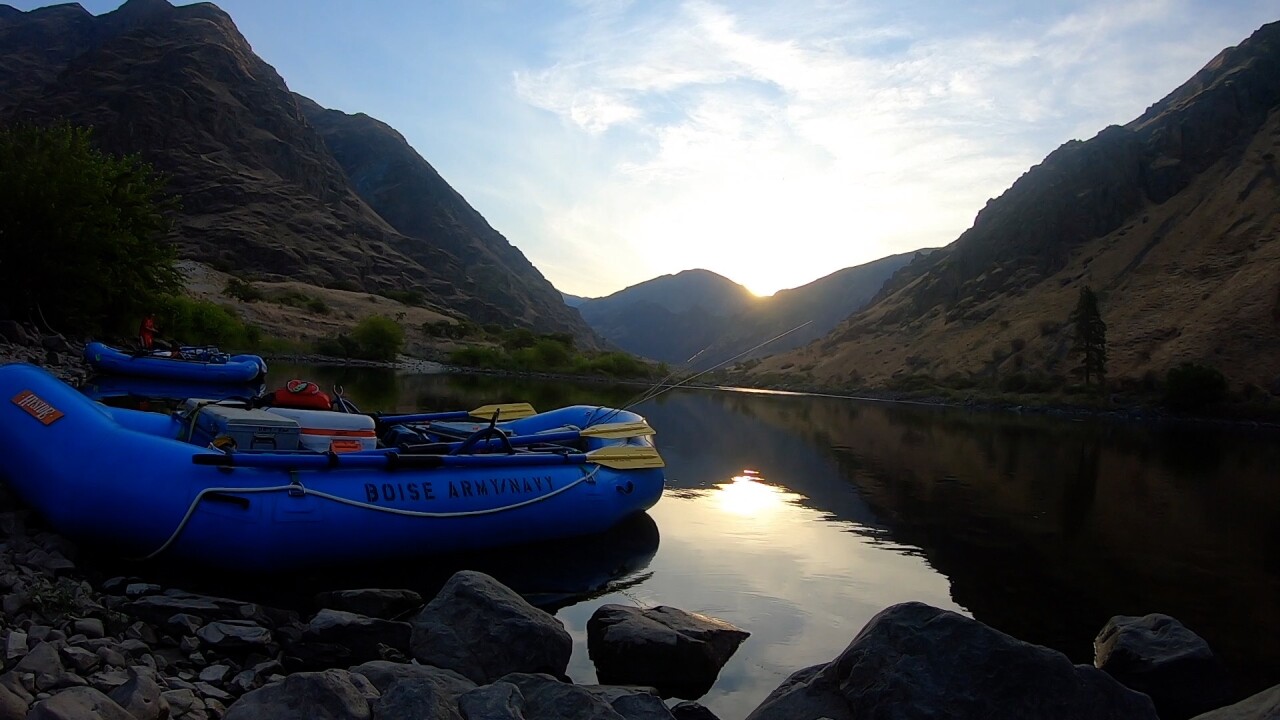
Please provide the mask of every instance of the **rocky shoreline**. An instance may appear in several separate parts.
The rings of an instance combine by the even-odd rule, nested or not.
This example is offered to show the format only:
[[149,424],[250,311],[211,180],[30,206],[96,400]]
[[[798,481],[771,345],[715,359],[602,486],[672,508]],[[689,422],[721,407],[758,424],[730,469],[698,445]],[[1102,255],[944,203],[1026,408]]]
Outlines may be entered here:
[[[713,618],[666,607],[601,606],[588,622],[588,650],[603,685],[578,685],[565,676],[573,643],[560,622],[487,575],[471,571],[457,572],[432,599],[401,589],[366,588],[321,593],[306,612],[196,593],[121,576],[97,580],[77,565],[77,547],[46,529],[0,487],[0,637],[4,653],[0,684],[0,718],[105,718],[109,720],[434,717],[473,720],[537,720],[563,718],[716,720],[711,710],[697,703],[750,632]],[[747,720],[946,717],[1231,719],[1280,717],[1280,685],[1231,706],[1230,680],[1205,642],[1174,619],[1161,615],[1113,618],[1095,640],[1096,666],[1076,665],[1054,650],[1022,642],[963,616],[915,602],[887,607],[861,630],[837,659],[795,672],[750,713]],[[72,384],[88,374],[73,341],[0,323],[0,359],[38,363]]]

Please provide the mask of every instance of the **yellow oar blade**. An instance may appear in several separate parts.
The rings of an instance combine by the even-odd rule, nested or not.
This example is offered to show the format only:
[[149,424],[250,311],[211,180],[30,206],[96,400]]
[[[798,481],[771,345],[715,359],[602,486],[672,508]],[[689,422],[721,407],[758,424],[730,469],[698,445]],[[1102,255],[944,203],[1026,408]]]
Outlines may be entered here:
[[646,436],[655,434],[653,428],[644,420],[602,424],[585,427],[580,432],[580,436],[613,439]]
[[527,417],[538,414],[529,402],[515,403],[489,404],[475,409],[469,412],[470,416],[478,419],[491,420],[497,412],[499,422]]
[[586,458],[590,462],[614,469],[640,469],[665,467],[665,463],[654,447],[621,445],[603,448],[587,453]]

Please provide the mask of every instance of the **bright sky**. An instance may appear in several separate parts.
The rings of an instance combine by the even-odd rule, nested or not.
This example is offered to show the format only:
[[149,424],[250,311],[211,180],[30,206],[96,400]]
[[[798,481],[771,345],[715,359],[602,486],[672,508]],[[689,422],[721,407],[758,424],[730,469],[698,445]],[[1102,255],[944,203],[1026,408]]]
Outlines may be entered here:
[[[699,0],[583,0],[555,2],[520,0],[218,0],[256,50],[295,90],[330,108],[369,114],[393,126],[561,291],[598,297],[663,274],[705,267],[766,295],[893,253],[948,244],[971,225],[978,210],[1064,141],[1090,138],[1108,124],[1124,124],[1180,85],[1219,52],[1280,17],[1276,0],[873,0],[709,1]],[[116,8],[120,0],[88,0],[82,4],[95,15]],[[23,10],[49,3],[6,0]]]

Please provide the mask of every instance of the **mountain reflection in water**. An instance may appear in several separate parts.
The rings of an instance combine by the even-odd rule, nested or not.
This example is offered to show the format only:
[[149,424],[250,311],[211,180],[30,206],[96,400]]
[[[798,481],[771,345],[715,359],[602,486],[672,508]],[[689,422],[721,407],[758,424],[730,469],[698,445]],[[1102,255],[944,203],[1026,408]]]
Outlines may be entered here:
[[[304,609],[314,591],[358,586],[409,587],[429,597],[454,570],[466,567],[490,573],[559,617],[575,641],[568,676],[583,684],[595,681],[585,642],[585,623],[600,604],[668,605],[721,618],[751,632],[701,702],[722,718],[744,717],[794,671],[835,658],[874,614],[897,601],[916,600],[968,614],[1015,637],[1060,650],[1076,662],[1092,662],[1092,639],[1112,614],[1168,613],[1205,638],[1233,672],[1240,694],[1280,683],[1280,488],[1280,432],[1202,425],[1167,425],[996,413],[819,397],[679,389],[635,406],[657,431],[657,445],[667,463],[667,491],[656,507],[610,536],[360,569],[353,577],[331,568],[257,590]],[[632,385],[578,384],[485,376],[411,375],[353,369],[273,365],[269,388],[295,377],[343,387],[360,408],[389,411],[463,409],[494,402],[527,401],[544,410],[577,403],[623,406],[646,389]],[[189,590],[217,590],[208,577]]]

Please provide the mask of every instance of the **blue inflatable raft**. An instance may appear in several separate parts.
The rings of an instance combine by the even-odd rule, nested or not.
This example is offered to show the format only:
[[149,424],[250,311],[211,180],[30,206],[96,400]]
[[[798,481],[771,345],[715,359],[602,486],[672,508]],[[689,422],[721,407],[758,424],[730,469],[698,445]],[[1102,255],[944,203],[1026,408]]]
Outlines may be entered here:
[[96,341],[87,343],[83,353],[85,361],[99,373],[170,380],[211,383],[250,383],[265,377],[267,370],[266,362],[257,355],[230,355],[208,347],[194,347],[180,348],[182,357],[173,357],[166,353],[152,353],[146,354],[125,352]]
[[[138,560],[161,557],[238,571],[268,572],[487,548],[602,532],[659,501],[664,486],[663,463],[652,443],[652,429],[635,413],[580,405],[506,421],[480,422],[469,412],[380,417],[318,410],[285,410],[192,400],[168,416],[98,404],[36,366],[18,363],[0,366],[0,447],[0,477],[59,532]],[[308,450],[328,441],[329,451]]]

